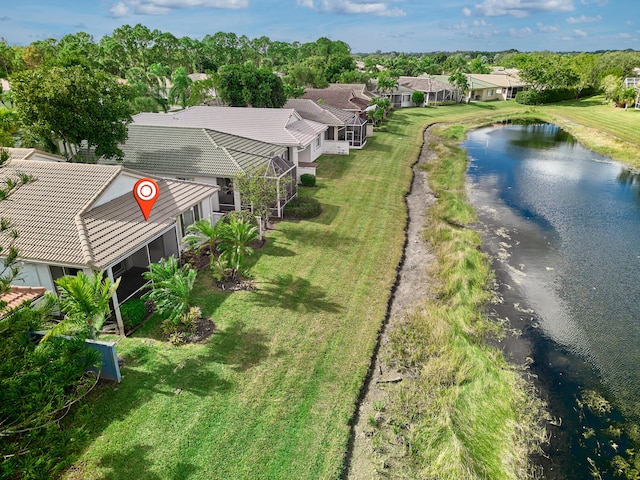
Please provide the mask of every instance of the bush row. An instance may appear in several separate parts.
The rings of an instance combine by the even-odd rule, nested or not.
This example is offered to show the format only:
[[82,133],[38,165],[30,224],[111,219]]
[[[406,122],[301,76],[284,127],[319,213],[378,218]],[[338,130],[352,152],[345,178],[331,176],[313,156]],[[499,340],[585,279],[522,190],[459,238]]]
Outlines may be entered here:
[[530,90],[518,92],[515,99],[517,103],[528,105],[539,105],[553,103],[585,97],[594,95],[597,92],[592,88],[585,88],[579,91],[575,88],[561,88],[557,89],[550,89],[538,91],[536,90]]

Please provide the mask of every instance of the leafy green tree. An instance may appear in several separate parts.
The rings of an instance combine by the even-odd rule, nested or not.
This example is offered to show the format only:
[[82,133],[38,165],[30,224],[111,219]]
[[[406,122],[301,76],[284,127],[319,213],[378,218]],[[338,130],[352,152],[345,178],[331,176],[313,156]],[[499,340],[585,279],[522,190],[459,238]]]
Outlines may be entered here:
[[268,227],[271,214],[271,208],[277,203],[279,194],[287,190],[292,182],[291,178],[286,176],[279,179],[269,176],[265,168],[258,168],[248,172],[243,172],[237,175],[233,180],[233,188],[240,193],[243,204],[251,208],[254,214],[261,217],[262,223],[264,227]]
[[412,102],[416,105],[421,106],[424,104],[425,100],[425,96],[424,92],[420,91],[414,91],[412,94]]
[[539,53],[529,55],[520,70],[520,77],[526,82],[531,85],[532,89],[540,91],[545,89],[568,88],[577,86],[579,81],[579,77],[572,65],[572,58],[566,55],[562,55]]
[[334,54],[329,56],[327,62],[325,70],[325,76],[329,82],[335,83],[341,74],[348,72],[355,72],[355,63],[350,54]]
[[98,377],[95,371],[86,371],[90,368],[99,369],[100,361],[98,352],[87,348],[83,339],[55,337],[46,342],[29,341],[30,332],[42,329],[45,319],[41,313],[29,308],[21,308],[11,312],[0,321],[0,396],[0,451],[2,455],[0,471],[3,478],[53,478],[56,471],[67,465],[66,448],[73,439],[82,437],[82,426],[70,425],[62,429],[60,423],[72,406],[90,392],[97,383]]
[[18,130],[18,116],[16,110],[5,108],[0,106],[0,146],[5,146],[10,147],[14,145],[14,140],[12,134]]
[[94,339],[110,313],[110,302],[120,283],[120,277],[113,284],[111,280],[96,272],[91,277],[80,271],[76,276],[63,276],[55,281],[59,291],[58,296],[50,292],[49,300],[59,307],[65,318],[48,332],[44,339],[49,339],[52,335],[73,333],[82,336],[86,331],[89,338]]
[[295,85],[306,87],[319,88],[326,88],[329,83],[325,75],[325,58],[318,56],[311,56],[293,65],[289,69],[288,74],[289,82]]
[[232,106],[246,106],[276,108],[282,107],[286,101],[283,83],[281,79],[270,71],[259,69],[249,63],[244,65],[225,65],[219,69],[216,82],[217,89],[219,97],[226,103]]
[[221,228],[220,237],[220,243],[218,248],[221,252],[221,260],[231,267],[233,276],[243,273],[246,258],[252,254],[253,250],[249,245],[257,239],[259,235],[258,228],[251,223],[238,218],[232,217],[228,223],[223,223]]
[[60,138],[64,144],[64,154],[70,159],[73,155],[70,145],[79,145],[85,140],[89,148],[95,147],[95,155],[109,157],[122,157],[123,153],[117,145],[127,139],[127,124],[131,121],[129,101],[132,93],[128,86],[119,84],[113,76],[100,71],[89,72],[80,66],[66,68],[56,67],[20,72],[12,77],[12,88],[14,104],[24,129],[40,140],[49,151],[56,151],[55,142]]

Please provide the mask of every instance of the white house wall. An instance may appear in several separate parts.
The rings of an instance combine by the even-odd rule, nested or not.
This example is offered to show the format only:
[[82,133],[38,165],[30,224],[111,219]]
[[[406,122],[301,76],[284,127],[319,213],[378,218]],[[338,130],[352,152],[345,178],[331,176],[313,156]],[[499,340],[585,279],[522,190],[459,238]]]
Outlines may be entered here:
[[54,291],[54,284],[49,270],[48,265],[35,263],[25,263],[21,267],[18,277],[11,283],[18,286],[43,287],[50,291]]
[[329,154],[344,155],[348,155],[350,147],[348,141],[339,141],[325,140],[323,147],[324,153]]
[[93,208],[106,203],[125,194],[132,194],[135,183],[142,177],[123,172],[111,183],[103,193],[93,204]]
[[324,153],[323,150],[323,135],[321,134],[320,133],[312,143],[310,147],[311,153],[311,158],[309,161],[313,161],[319,157]]

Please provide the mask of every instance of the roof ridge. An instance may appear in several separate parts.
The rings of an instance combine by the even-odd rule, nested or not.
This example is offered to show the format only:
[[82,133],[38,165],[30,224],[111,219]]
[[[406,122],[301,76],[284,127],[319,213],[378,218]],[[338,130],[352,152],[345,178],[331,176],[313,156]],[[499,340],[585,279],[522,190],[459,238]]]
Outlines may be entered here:
[[218,145],[215,141],[210,134],[208,129],[203,129],[203,133],[204,131],[205,135],[211,142],[215,147],[225,152],[225,153],[232,162],[241,172],[246,172],[236,160],[234,156],[229,153],[229,151],[226,147]]
[[85,261],[88,265],[93,266],[95,263],[95,259],[93,250],[91,244],[86,226],[82,218],[82,213],[78,213],[74,218],[74,221],[78,230],[78,232],[82,254]]

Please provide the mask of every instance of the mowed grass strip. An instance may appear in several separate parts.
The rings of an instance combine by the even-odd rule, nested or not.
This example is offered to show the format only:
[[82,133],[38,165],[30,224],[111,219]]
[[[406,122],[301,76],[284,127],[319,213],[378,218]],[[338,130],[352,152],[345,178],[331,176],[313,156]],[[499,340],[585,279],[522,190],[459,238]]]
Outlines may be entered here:
[[254,292],[215,292],[205,270],[200,274],[193,300],[216,322],[219,330],[206,345],[173,347],[158,340],[152,324],[118,344],[118,353],[124,357],[123,382],[116,388],[105,388],[77,413],[75,420],[86,424],[91,439],[67,478],[100,478],[307,479],[335,478],[340,475],[349,434],[349,421],[382,323],[401,254],[406,218],[404,195],[410,186],[412,164],[417,157],[422,142],[420,124],[390,121],[388,132],[377,133],[364,150],[345,156],[321,157],[317,188],[300,190],[302,195],[312,195],[320,201],[325,212],[318,218],[306,221],[280,222],[268,236],[268,244],[257,252],[252,268],[257,288]]

